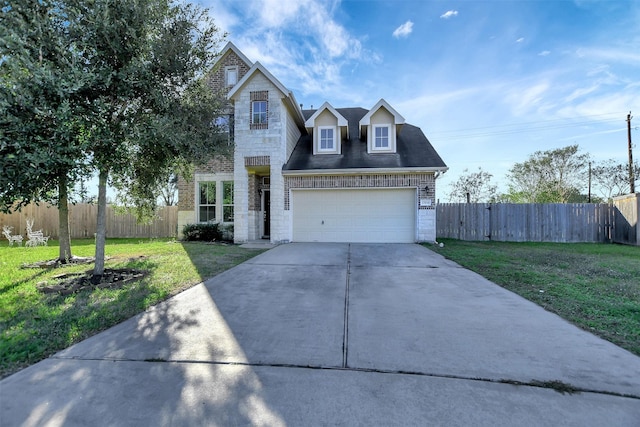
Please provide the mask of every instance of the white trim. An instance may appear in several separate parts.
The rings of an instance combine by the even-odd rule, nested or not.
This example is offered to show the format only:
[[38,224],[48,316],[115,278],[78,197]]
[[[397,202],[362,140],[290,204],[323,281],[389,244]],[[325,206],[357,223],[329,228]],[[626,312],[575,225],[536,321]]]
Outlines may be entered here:
[[283,96],[288,96],[290,92],[286,88],[282,83],[275,78],[263,65],[258,62],[256,62],[244,76],[240,80],[237,85],[230,90],[227,96],[228,99],[232,99],[241,89],[252,77],[256,72],[260,72],[281,92]]
[[394,117],[394,124],[398,125],[406,123],[404,117],[397,112],[386,100],[380,99],[369,111],[368,113],[363,116],[359,123],[360,127],[370,125],[370,120],[373,115],[382,107],[389,111]]
[[[394,144],[392,144],[393,135],[392,128],[391,124],[371,124],[372,129],[371,136],[371,151],[380,152],[394,152]],[[376,138],[377,140],[376,129],[387,129],[387,136],[386,134],[387,142],[387,146],[376,147]]]
[[[337,150],[337,126],[318,126],[317,150],[320,153],[335,153]],[[322,130],[332,130],[332,148],[321,148],[322,136]]]
[[215,222],[223,224],[233,224],[234,221],[223,221],[224,217],[223,203],[224,195],[223,181],[229,181],[234,182],[234,219],[235,221],[235,206],[236,202],[235,191],[236,186],[233,173],[201,173],[203,174],[196,173],[194,176],[194,210],[194,221],[197,223],[201,223],[200,218],[199,204],[200,199],[199,184],[202,182],[215,182],[216,193],[215,210]]
[[324,102],[315,112],[305,123],[305,127],[310,128],[314,127],[315,120],[324,110],[328,110],[331,114],[337,118],[337,122],[338,126],[348,126],[348,122],[346,118],[345,118],[333,107],[327,102]]
[[222,50],[219,55],[214,64],[214,66],[218,64],[225,56],[228,51],[231,50],[249,67],[253,66],[253,62],[248,59],[233,43],[229,41]]
[[301,110],[292,92],[290,91],[277,79],[260,63],[256,62],[242,78],[229,92],[226,99],[232,100],[236,96],[257,71],[261,73],[281,92],[283,100],[289,107],[295,115],[296,122],[302,132],[304,129],[304,118]]

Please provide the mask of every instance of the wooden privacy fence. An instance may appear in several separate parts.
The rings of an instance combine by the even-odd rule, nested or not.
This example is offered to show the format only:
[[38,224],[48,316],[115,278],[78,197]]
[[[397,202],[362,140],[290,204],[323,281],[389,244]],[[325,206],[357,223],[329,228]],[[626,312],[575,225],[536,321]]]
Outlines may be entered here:
[[[134,215],[130,214],[119,214],[110,204],[107,208],[107,237],[137,237],[141,238],[164,237],[175,237],[177,233],[177,216],[178,210],[177,206],[163,207],[158,209],[156,218],[149,224],[138,224]],[[19,212],[15,212],[11,214],[0,214],[0,230],[3,225],[13,226],[13,234],[20,234],[25,235],[26,223],[26,218],[34,218],[34,230],[42,229],[44,235],[57,239],[59,230],[58,208],[42,203],[38,206],[34,204],[28,205]],[[97,205],[87,204],[69,205],[69,217],[71,238],[93,238],[96,232],[97,212]]]
[[526,242],[607,242],[611,240],[615,207],[607,204],[520,204],[498,203],[458,204],[449,203],[437,205],[436,236],[443,238],[453,238],[463,240],[484,240]]
[[617,243],[624,243],[634,245],[640,245],[640,193],[636,193],[614,198],[613,203],[615,207],[613,214],[614,216],[613,241]]

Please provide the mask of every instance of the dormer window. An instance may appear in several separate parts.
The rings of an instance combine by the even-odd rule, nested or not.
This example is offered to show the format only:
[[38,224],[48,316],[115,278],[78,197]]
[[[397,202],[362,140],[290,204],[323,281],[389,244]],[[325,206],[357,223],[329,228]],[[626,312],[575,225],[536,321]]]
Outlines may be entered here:
[[331,154],[341,154],[341,141],[348,138],[348,123],[346,119],[326,101],[322,106],[311,115],[305,122],[305,126],[307,130],[312,136],[313,154],[320,154],[324,155]]
[[374,107],[361,118],[359,122],[360,134],[360,139],[367,142],[367,153],[397,153],[397,140],[405,119],[382,98]]
[[390,146],[390,140],[389,140],[391,132],[390,126],[374,126],[374,141],[373,150],[388,150]]
[[318,128],[320,138],[319,139],[319,148],[318,146],[319,151],[335,151],[336,147],[335,138],[335,127],[330,127],[324,126]]

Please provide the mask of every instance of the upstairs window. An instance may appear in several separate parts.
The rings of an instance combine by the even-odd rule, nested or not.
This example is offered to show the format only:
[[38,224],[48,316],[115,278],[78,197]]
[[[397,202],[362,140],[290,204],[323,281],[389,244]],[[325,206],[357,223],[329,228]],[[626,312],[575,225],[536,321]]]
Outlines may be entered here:
[[267,124],[267,101],[254,101],[252,104],[252,124]]
[[374,133],[373,150],[384,150],[389,149],[390,145],[389,142],[390,126],[374,126]]
[[250,106],[251,106],[250,117],[250,129],[268,129],[268,91],[256,91],[254,92],[250,92],[251,101]]
[[225,70],[225,82],[226,86],[235,86],[238,81],[238,67],[236,66],[232,66],[230,67],[226,67]]
[[335,131],[334,127],[319,127],[318,129],[320,138],[318,147],[319,151],[335,151]]

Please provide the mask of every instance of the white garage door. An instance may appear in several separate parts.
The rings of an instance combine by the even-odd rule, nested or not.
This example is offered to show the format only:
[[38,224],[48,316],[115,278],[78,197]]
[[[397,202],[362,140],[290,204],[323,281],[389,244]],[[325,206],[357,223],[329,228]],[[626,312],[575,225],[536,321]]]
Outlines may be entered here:
[[360,242],[409,243],[416,241],[416,189],[376,189],[332,190],[292,190],[293,241],[300,242]]

